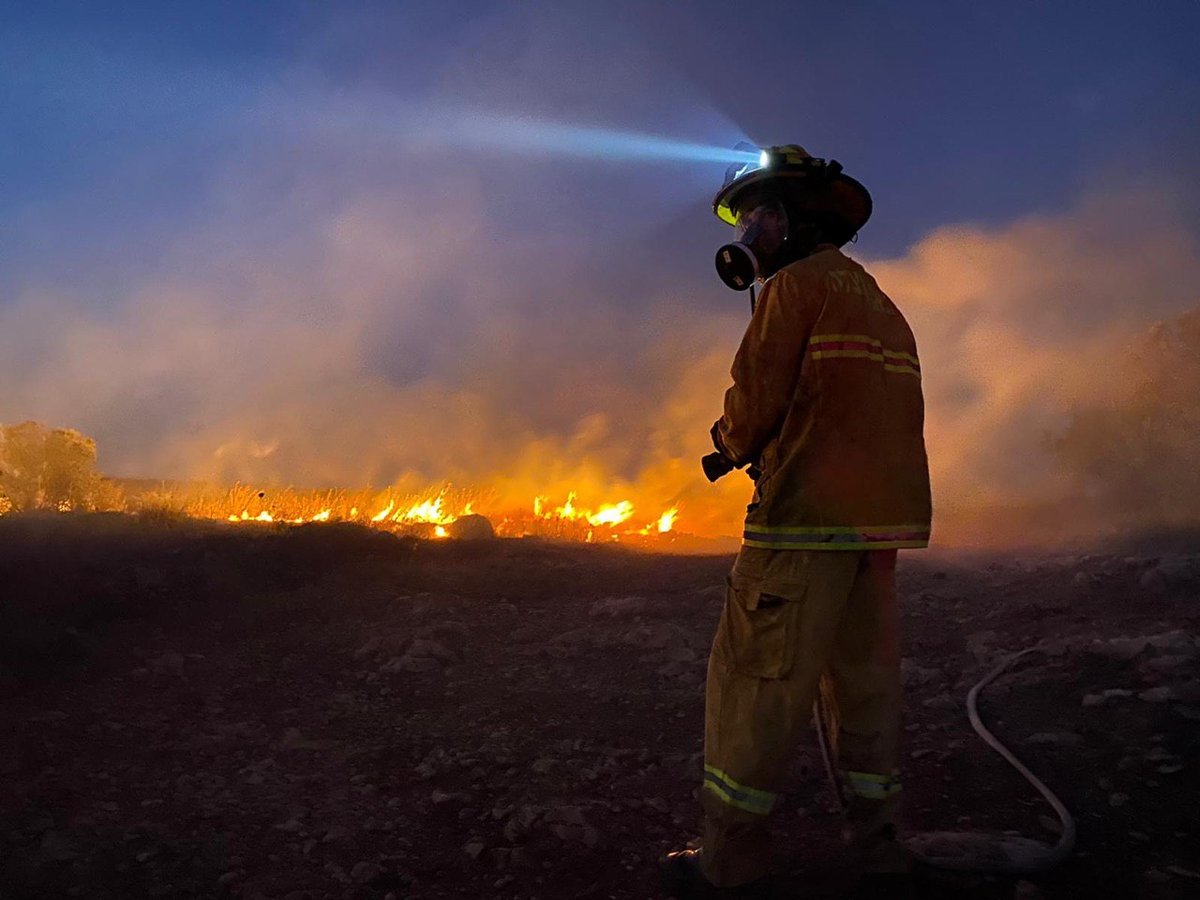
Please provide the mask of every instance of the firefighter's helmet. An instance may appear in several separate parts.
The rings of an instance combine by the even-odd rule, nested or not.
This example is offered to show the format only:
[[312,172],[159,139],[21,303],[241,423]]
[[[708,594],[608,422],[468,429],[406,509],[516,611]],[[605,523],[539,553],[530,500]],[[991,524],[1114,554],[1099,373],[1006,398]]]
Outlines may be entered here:
[[800,145],[785,145],[763,148],[757,163],[735,164],[727,171],[724,183],[713,202],[714,213],[727,224],[736,225],[741,201],[759,194],[758,188],[768,191],[777,190],[793,203],[799,202],[806,211],[833,218],[841,228],[844,243],[857,233],[868,220],[872,211],[872,199],[866,188],[856,180],[844,174],[840,162],[813,157]]

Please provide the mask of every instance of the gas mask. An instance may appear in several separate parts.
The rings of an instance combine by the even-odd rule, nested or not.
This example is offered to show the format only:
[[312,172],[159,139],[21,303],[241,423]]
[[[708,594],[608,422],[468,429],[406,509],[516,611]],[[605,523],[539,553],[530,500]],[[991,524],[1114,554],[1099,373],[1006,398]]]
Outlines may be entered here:
[[782,202],[775,200],[764,200],[743,213],[739,212],[734,225],[734,241],[719,248],[716,255],[716,266],[719,277],[730,288],[739,291],[749,289],[758,279],[768,277],[777,270],[784,244],[788,236],[788,218]]

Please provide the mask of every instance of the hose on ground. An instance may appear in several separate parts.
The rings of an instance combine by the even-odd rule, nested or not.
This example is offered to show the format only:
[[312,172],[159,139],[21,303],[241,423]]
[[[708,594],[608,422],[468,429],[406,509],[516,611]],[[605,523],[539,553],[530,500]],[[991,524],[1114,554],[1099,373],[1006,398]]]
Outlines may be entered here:
[[[978,711],[978,700],[984,689],[1020,659],[1041,649],[1031,647],[1010,656],[995,667],[970,689],[966,699],[968,717],[973,729],[988,746],[1004,758],[1051,805],[1059,820],[1061,829],[1059,839],[1053,847],[1040,841],[997,834],[969,833],[935,833],[914,836],[907,843],[922,862],[935,868],[953,871],[1013,875],[1029,875],[1048,870],[1062,863],[1073,851],[1076,841],[1076,824],[1070,812],[1056,795],[985,726]],[[835,771],[826,711],[819,696],[814,705],[814,718],[817,724],[817,733],[827,774],[839,801],[842,796]]]

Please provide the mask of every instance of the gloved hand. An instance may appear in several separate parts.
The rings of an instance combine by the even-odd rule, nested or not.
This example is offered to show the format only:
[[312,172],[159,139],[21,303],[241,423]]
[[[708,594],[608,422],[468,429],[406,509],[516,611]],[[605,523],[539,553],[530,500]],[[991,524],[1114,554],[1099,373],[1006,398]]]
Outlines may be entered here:
[[713,452],[701,458],[701,463],[705,476],[709,482],[715,482],[732,471],[736,467],[724,455],[718,452]]

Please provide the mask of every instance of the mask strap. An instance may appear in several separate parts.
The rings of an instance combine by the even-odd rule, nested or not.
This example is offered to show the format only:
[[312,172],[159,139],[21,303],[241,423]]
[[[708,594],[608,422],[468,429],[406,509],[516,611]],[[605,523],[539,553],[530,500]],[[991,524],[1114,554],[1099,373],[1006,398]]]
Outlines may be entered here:
[[749,290],[750,292],[750,305],[752,317],[756,310],[756,287],[752,284]]

